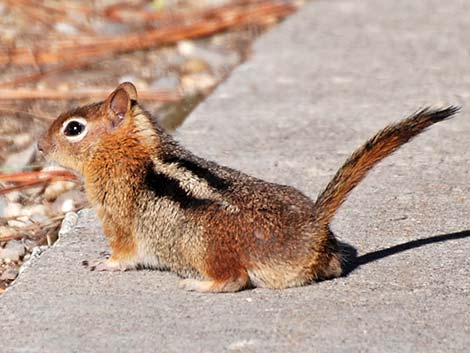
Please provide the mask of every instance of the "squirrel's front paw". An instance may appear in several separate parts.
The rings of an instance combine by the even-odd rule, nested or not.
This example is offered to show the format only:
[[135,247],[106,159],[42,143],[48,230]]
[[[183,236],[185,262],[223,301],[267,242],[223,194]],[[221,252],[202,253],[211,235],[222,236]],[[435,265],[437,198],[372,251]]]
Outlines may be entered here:
[[107,271],[113,272],[118,271],[123,271],[127,270],[127,267],[122,265],[120,262],[110,259],[107,259],[103,260],[98,260],[92,261],[90,262],[86,260],[81,263],[85,266],[85,267],[91,271],[100,271],[98,272]]

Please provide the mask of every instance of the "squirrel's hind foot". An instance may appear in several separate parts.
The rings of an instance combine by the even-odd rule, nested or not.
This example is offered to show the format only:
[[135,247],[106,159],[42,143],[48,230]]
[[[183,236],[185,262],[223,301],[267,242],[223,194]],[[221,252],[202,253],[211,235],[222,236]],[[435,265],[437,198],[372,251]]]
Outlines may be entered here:
[[179,284],[179,288],[184,289],[188,291],[194,291],[206,293],[209,292],[215,293],[228,292],[236,292],[242,290],[248,286],[248,277],[244,278],[240,278],[233,280],[224,281],[204,280],[198,280],[190,278],[181,280]]
[[102,272],[106,271],[110,272],[125,271],[134,268],[134,267],[119,261],[109,258],[110,259],[105,259],[90,261],[82,261],[84,266],[91,271]]

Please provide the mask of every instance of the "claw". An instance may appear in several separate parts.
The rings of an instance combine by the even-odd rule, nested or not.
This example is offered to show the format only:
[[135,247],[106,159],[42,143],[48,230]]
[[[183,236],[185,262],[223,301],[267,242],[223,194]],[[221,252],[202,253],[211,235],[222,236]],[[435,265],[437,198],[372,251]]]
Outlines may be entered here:
[[92,261],[90,262],[86,260],[82,262],[83,265],[91,271],[103,272],[105,271],[114,272],[119,271],[123,271],[127,270],[127,267],[116,261],[109,259],[105,259],[107,260],[98,260]]

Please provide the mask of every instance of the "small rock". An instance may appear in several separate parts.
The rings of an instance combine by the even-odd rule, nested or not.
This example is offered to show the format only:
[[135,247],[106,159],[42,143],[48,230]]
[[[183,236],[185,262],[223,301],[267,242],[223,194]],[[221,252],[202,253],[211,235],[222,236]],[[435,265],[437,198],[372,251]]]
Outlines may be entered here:
[[53,164],[45,166],[42,170],[46,172],[51,171],[67,171],[67,169],[60,166],[56,164]]
[[36,197],[43,192],[43,187],[41,186],[37,186],[39,187],[31,187],[24,190],[23,189],[23,193],[27,195],[26,198],[31,197],[29,198],[34,198]]
[[44,205],[38,204],[37,205],[33,205],[28,207],[24,207],[22,214],[23,214],[32,218],[35,217],[40,217],[45,215],[46,213],[46,208]]
[[194,42],[187,40],[182,40],[177,43],[177,50],[180,54],[185,56],[189,56],[193,54],[195,50],[195,47]]
[[242,340],[236,341],[230,344],[227,348],[232,351],[240,351],[245,350],[249,347],[255,345],[256,345],[257,341],[252,339],[248,339],[250,340]]
[[66,213],[74,210],[80,206],[85,204],[87,201],[86,197],[83,192],[81,192],[78,190],[70,190],[60,195],[54,202],[51,207],[54,213]]
[[241,60],[239,53],[235,51],[223,50],[225,51],[217,51],[200,46],[196,46],[187,56],[193,59],[197,59],[205,63],[211,68],[213,72],[233,67],[238,64]]
[[209,71],[209,65],[203,60],[197,58],[193,58],[188,60],[180,67],[180,68],[183,74],[194,74]]
[[44,90],[48,88],[47,84],[43,81],[41,81],[36,84],[36,88],[39,90]]
[[164,73],[171,71],[170,67],[181,65],[186,59],[185,56],[181,55],[178,51],[173,49],[169,50],[168,48],[163,48],[159,51],[159,55],[157,60],[149,61],[155,63],[153,67],[154,71],[154,75],[157,77]]
[[10,42],[15,43],[16,38],[18,38],[18,31],[14,28],[6,28],[2,29],[2,41],[6,42]]
[[91,22],[92,28],[93,30],[100,34],[107,36],[115,36],[124,34],[129,32],[130,28],[129,26],[123,23],[104,21],[93,21]]
[[[33,222],[34,223],[41,223],[45,224],[50,222],[50,220],[45,214],[41,213],[32,213],[30,217],[30,218]],[[44,209],[47,209],[44,207],[43,205]],[[40,206],[42,206],[41,204]]]
[[223,66],[226,67],[233,67],[241,63],[242,59],[239,52],[233,51],[229,51],[224,57],[224,62]]
[[32,252],[34,248],[38,246],[38,242],[35,240],[29,239],[25,239],[24,244],[25,247],[28,252]]
[[193,54],[193,56],[201,59],[208,63],[211,67],[219,67],[227,64],[227,56],[222,53],[211,50],[198,46],[195,50]]
[[0,280],[7,281],[5,280],[11,281],[9,280],[14,280],[18,275],[19,272],[17,268],[16,267],[12,267],[10,268],[9,268],[5,271],[3,273],[0,277]]
[[54,26],[55,30],[60,33],[62,34],[69,35],[76,35],[79,33],[77,29],[73,26],[67,23],[61,22],[57,22]]
[[8,242],[5,247],[4,250],[14,251],[18,253],[21,258],[24,255],[25,251],[23,242],[20,240],[12,240]]
[[185,94],[192,95],[200,92],[204,92],[209,90],[213,88],[217,83],[216,79],[212,76],[206,73],[201,73],[199,74],[195,74],[187,75],[182,78],[182,88]]
[[73,182],[67,181],[57,181],[59,182],[54,182],[49,184],[46,188],[44,192],[44,197],[47,201],[51,202],[55,200],[58,196],[71,189],[75,188],[77,184]]
[[21,193],[18,191],[13,191],[4,195],[5,199],[9,202],[20,202],[21,198]]
[[[28,147],[29,150],[27,154],[31,154],[31,150],[32,151],[34,152],[35,148],[35,145],[30,143],[32,142],[32,136],[28,133],[19,133],[21,134],[17,134],[14,138],[14,144],[17,146]],[[22,153],[25,151],[22,151],[18,153]],[[26,146],[30,144],[32,145],[28,146]]]
[[57,199],[52,206],[54,212],[60,213],[64,213],[72,211],[75,207],[74,208],[74,203],[73,199],[61,197],[64,195],[60,195]]
[[70,91],[70,87],[68,83],[66,82],[62,82],[58,84],[56,88],[57,88],[57,90],[62,92],[66,92]]
[[25,227],[31,225],[31,223],[27,217],[19,217],[16,219],[10,220],[7,222],[8,226],[13,227],[20,228]]
[[37,258],[48,249],[49,249],[49,246],[37,246],[35,247],[34,247],[32,252],[31,254],[31,258]]
[[13,229],[9,227],[5,226],[0,226],[0,239],[6,237],[12,236],[16,234],[17,232]]
[[74,228],[78,221],[78,214],[74,212],[68,212],[65,216],[62,222],[58,235],[61,237],[68,233],[72,231],[73,227]]
[[0,259],[9,259],[12,261],[18,262],[23,255],[24,257],[25,251],[25,250],[24,246],[22,242],[18,240],[12,240],[7,243],[7,244],[4,249],[0,249]]
[[10,202],[12,203],[7,203],[3,213],[3,217],[7,218],[16,217],[22,214],[22,211],[23,207],[20,203],[14,202]]
[[16,169],[20,169],[26,166],[31,163],[34,158],[36,151],[36,144],[32,143],[32,138],[29,134],[23,133],[25,134],[19,134],[15,136],[13,144],[19,148],[20,148],[20,151],[10,154],[4,164],[4,166],[9,167]]
[[179,84],[179,78],[175,75],[172,74],[162,77],[157,80],[153,81],[150,86],[151,89],[160,90],[175,90],[178,88]]

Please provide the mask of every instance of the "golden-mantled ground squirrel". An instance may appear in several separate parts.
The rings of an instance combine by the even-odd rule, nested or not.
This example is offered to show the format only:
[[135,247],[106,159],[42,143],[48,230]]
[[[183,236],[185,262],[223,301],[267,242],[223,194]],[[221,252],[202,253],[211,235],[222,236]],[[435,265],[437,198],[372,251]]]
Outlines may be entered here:
[[336,174],[315,202],[292,187],[266,182],[198,157],[182,147],[160,128],[138,102],[136,88],[130,83],[123,83],[116,88],[105,101],[77,108],[60,115],[42,137],[38,146],[48,157],[84,176],[87,195],[91,203],[95,205],[112,250],[111,258],[89,265],[93,270],[127,270],[142,266],[174,271],[184,278],[181,282],[182,288],[204,292],[233,292],[248,287],[282,288],[305,285],[319,279],[341,276],[342,271],[342,258],[337,242],[329,228],[330,221],[351,190],[362,180],[374,165],[430,126],[455,114],[459,108],[451,107],[440,110],[424,109],[406,119],[383,129],[353,153]]

